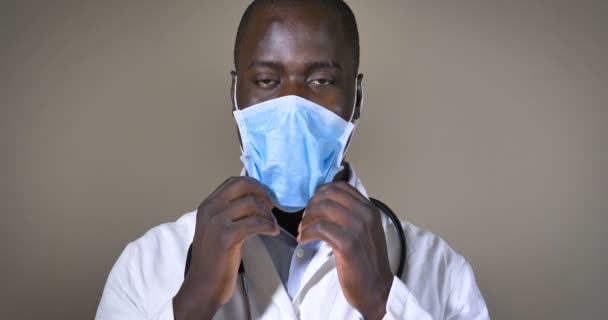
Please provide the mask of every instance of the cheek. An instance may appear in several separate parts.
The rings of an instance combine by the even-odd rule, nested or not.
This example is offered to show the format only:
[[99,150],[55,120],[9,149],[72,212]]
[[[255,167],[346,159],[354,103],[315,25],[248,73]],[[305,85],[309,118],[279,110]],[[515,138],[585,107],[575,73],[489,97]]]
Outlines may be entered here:
[[332,97],[328,97],[321,102],[316,102],[318,103],[339,116],[346,121],[350,120],[353,113],[354,105],[354,97],[355,96],[351,97],[345,94],[340,95]]
[[266,101],[273,97],[268,97],[260,94],[259,90],[255,90],[252,86],[245,83],[239,83],[236,92],[236,101],[238,105],[239,109],[245,109],[256,104]]
[[235,88],[233,92],[233,101],[240,110],[245,109],[255,104],[255,100],[252,96],[252,92],[250,83],[246,76],[237,72],[238,73],[235,84]]
[[243,109],[246,108],[251,105],[248,92],[247,86],[242,82],[245,82],[241,80],[237,85],[236,90],[236,97],[235,99],[239,109]]

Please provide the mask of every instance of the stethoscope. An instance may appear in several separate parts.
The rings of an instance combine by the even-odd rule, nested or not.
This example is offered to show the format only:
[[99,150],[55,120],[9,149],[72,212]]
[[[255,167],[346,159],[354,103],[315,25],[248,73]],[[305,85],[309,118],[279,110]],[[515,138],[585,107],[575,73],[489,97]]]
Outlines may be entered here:
[[[402,278],[404,270],[406,257],[406,244],[405,237],[402,225],[399,219],[391,209],[385,204],[379,200],[369,197],[370,201],[383,213],[391,220],[397,232],[400,243],[400,257],[397,270],[395,274],[398,278]],[[247,316],[246,319],[252,320],[248,283],[243,262],[241,259],[238,272],[240,282],[244,292],[245,303]],[[184,274],[184,278],[188,271],[191,262],[192,250],[192,244],[190,244],[187,255]]]

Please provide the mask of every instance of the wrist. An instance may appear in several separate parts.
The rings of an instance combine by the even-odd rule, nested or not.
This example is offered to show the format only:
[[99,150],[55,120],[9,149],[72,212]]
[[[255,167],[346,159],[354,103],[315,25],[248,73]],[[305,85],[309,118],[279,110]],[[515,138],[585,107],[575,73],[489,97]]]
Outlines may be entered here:
[[173,307],[174,317],[176,320],[203,319],[212,319],[220,305],[212,294],[205,287],[191,285],[186,279],[180,289],[173,299]]
[[365,320],[379,320],[383,318],[386,312],[386,300],[383,301],[385,302],[379,302],[370,307],[362,313],[363,316]]
[[386,313],[386,307],[391,286],[392,286],[392,282],[389,282],[388,285],[384,283],[375,291],[379,293],[373,297],[375,297],[374,301],[367,306],[361,313],[366,320],[379,320],[383,318]]

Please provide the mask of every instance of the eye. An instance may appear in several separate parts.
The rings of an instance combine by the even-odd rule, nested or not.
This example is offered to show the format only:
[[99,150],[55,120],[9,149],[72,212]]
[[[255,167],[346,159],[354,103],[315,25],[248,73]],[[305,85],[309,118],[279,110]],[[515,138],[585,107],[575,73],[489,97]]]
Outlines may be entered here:
[[261,78],[263,79],[259,79],[255,80],[256,85],[257,85],[261,88],[266,89],[274,87],[277,85],[278,85],[278,81],[273,79]]
[[310,85],[323,87],[332,85],[336,82],[335,81],[328,79],[322,78],[318,78],[320,79],[316,79],[309,81],[309,83]]

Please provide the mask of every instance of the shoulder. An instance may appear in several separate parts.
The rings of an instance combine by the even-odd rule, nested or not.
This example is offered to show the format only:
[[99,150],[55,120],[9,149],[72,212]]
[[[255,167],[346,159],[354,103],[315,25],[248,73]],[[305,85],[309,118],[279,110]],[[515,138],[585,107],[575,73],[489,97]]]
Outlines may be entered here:
[[[435,319],[489,319],[488,312],[482,295],[477,286],[473,272],[471,267],[464,257],[450,247],[444,239],[429,231],[405,221],[401,221],[405,237],[406,247],[405,266],[404,273],[399,281],[394,281],[395,298],[392,300],[396,309],[423,310]],[[396,232],[392,232],[388,241],[393,257],[398,256],[399,247]],[[408,302],[409,308],[403,307],[404,301]],[[395,265],[396,259],[392,258],[392,265]],[[421,308],[411,308],[417,305]]]
[[417,273],[431,281],[437,282],[437,285],[442,286],[446,289],[450,289],[455,276],[464,268],[469,265],[465,257],[450,246],[447,241],[438,235],[428,230],[419,227],[406,221],[402,221],[404,231],[407,245],[407,265],[412,273]]
[[114,265],[108,277],[102,297],[102,305],[105,298],[113,300],[117,299],[129,301],[143,313],[148,314],[156,308],[171,299],[177,291],[183,281],[183,277],[187,251],[193,237],[196,219],[196,212],[191,212],[184,215],[174,222],[162,224],[151,229],[138,239],[127,245]]
[[[126,246],[117,263],[117,265],[122,262],[132,266],[134,264],[141,264],[144,266],[153,266],[157,268],[164,263],[170,262],[186,254],[189,245],[193,238],[196,219],[196,212],[191,212],[182,216],[176,221],[162,224],[151,229],[138,239],[130,243]],[[171,267],[170,263],[167,267]]]
[[[450,246],[443,238],[428,230],[419,227],[407,221],[401,221],[406,241],[406,280],[410,280],[412,285],[415,283],[421,283],[419,279],[425,279],[425,283],[432,282],[435,286],[440,287],[444,290],[448,290],[451,287],[452,277],[468,264],[465,258]],[[393,236],[392,246],[395,246],[397,238]]]
[[413,262],[419,261],[424,262],[434,261],[441,262],[446,265],[455,265],[459,267],[466,262],[463,256],[454,250],[443,238],[428,230],[419,227],[407,221],[401,221],[405,235],[408,248],[408,255],[417,258]]
[[[145,254],[171,254],[175,252],[185,244],[189,245],[193,238],[196,219],[196,210],[183,215],[177,221],[161,224],[151,229],[138,239],[130,243],[124,251],[130,250],[134,253]],[[189,249],[186,246],[185,250]]]
[[[406,259],[406,270],[402,279],[419,300],[421,304],[431,309],[435,308],[439,305],[446,305],[450,295],[466,282],[474,286],[474,279],[471,268],[465,258],[455,250],[441,237],[434,233],[406,221],[401,221],[406,239],[407,252]],[[470,276],[465,278],[465,274]]]
[[166,223],[162,224],[151,229],[138,239],[128,244],[122,254],[117,263],[121,262],[126,264],[125,268],[130,268],[137,267],[138,270],[146,271],[147,268],[158,270],[172,271],[180,265],[184,265],[188,248],[193,238],[196,219],[196,211],[184,215],[174,222]]
[[443,238],[429,231],[407,222],[402,222],[407,241],[412,249],[408,249],[407,262],[407,274],[404,279],[406,283],[418,298],[421,305],[430,310],[439,318],[446,318],[457,313],[462,318],[489,319],[488,312],[482,295],[477,285],[472,267],[466,259],[449,245]]

